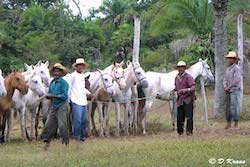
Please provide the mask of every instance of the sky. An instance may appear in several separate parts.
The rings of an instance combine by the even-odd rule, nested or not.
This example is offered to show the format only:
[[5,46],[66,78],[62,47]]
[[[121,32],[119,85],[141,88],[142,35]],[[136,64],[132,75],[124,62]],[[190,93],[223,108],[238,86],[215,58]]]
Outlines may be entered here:
[[[102,2],[102,0],[75,0],[80,2],[80,5],[78,6],[80,6],[83,17],[85,17],[89,15],[88,11],[89,9],[94,7],[95,8],[97,9],[101,4]],[[72,0],[65,0],[67,4],[68,3],[69,3],[70,9],[74,11],[73,12],[76,16],[79,12],[76,6],[73,2]]]

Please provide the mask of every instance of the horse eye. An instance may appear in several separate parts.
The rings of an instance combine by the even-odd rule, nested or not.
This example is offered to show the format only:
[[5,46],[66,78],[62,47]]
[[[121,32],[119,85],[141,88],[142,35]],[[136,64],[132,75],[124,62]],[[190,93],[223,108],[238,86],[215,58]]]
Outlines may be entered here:
[[33,80],[33,81],[36,85],[38,82],[37,80]]
[[106,79],[105,77],[104,81],[108,81],[107,77]]
[[15,79],[18,81],[21,79],[17,78]]
[[42,75],[44,72],[45,71],[41,71]]
[[138,75],[142,74],[140,73],[142,72],[137,72]]

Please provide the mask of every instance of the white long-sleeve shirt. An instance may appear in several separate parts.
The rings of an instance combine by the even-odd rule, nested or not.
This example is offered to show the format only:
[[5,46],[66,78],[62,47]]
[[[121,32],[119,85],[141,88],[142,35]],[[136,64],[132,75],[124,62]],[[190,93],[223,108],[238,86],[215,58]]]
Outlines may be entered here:
[[72,72],[74,73],[68,74],[67,74],[64,78],[67,82],[69,86],[69,97],[72,102],[78,105],[84,106],[87,105],[87,99],[86,95],[92,94],[85,88],[85,78],[83,73],[79,73],[76,71]]

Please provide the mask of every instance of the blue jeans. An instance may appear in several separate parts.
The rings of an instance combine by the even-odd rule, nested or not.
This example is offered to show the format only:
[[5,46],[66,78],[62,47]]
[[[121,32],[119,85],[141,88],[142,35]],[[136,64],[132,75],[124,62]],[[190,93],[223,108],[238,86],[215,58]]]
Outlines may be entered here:
[[83,106],[72,103],[73,121],[73,136],[75,139],[79,139],[83,140],[87,138],[88,126],[88,115],[87,106]]
[[238,121],[240,118],[240,96],[241,90],[239,89],[235,89],[237,90],[232,90],[231,92],[226,95],[229,96],[227,102],[228,108],[227,106],[226,116],[227,122],[231,122],[232,118],[234,121]]

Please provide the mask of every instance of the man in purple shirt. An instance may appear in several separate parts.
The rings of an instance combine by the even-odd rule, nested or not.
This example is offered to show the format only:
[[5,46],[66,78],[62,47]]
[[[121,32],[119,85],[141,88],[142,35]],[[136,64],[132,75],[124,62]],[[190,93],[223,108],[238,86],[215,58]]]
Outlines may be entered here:
[[177,65],[178,74],[175,79],[175,90],[177,97],[177,125],[178,135],[182,135],[184,130],[183,129],[185,121],[185,117],[187,119],[186,128],[186,134],[188,135],[192,135],[193,129],[193,103],[195,99],[195,82],[193,77],[189,74],[185,72],[186,67],[187,67],[185,62],[183,61],[179,61]]
[[226,129],[232,128],[231,127],[231,122],[233,118],[235,124],[234,125],[235,129],[238,129],[238,123],[240,116],[240,102],[241,82],[241,71],[238,65],[239,58],[236,53],[237,52],[231,51],[228,53],[229,54],[225,56],[228,62],[228,66],[226,70],[223,82],[224,89],[226,93],[226,116],[227,124],[225,128]]

